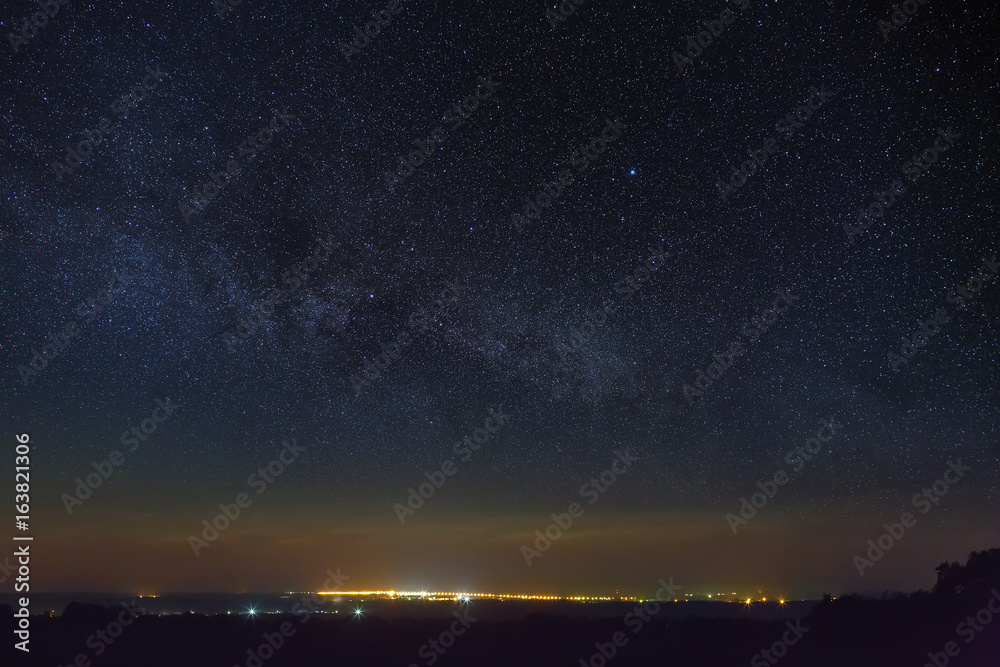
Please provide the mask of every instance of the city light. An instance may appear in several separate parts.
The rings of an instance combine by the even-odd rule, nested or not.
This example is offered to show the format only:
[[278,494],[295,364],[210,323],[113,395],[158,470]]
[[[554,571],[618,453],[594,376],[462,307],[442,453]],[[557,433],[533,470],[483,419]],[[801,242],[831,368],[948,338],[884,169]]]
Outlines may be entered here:
[[[643,601],[651,598],[635,596],[617,595],[594,596],[578,595],[570,596],[457,591],[431,591],[363,590],[361,591],[319,591],[315,594],[322,596],[335,596],[346,599],[357,598],[362,600],[379,598],[436,601],[447,601],[467,603],[473,600],[524,601],[565,601],[584,602]],[[686,593],[678,601],[703,600],[724,602],[725,593],[706,593],[700,594]],[[741,598],[734,592],[730,594],[737,597],[733,602],[751,605],[754,597]],[[760,597],[759,602],[766,602],[768,597]],[[781,599],[778,604],[784,604],[785,600]]]

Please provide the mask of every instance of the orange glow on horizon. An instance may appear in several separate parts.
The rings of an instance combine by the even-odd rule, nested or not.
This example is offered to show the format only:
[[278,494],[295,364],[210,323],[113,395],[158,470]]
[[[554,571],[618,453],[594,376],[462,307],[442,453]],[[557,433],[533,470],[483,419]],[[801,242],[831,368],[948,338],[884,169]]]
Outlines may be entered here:
[[346,597],[373,596],[392,598],[408,598],[453,599],[458,601],[462,598],[496,599],[505,600],[546,600],[557,601],[561,600],[584,601],[613,601],[620,600],[639,601],[640,598],[633,596],[568,596],[513,594],[463,592],[441,591],[406,591],[384,590],[372,590],[368,591],[317,591],[317,595],[339,596]]

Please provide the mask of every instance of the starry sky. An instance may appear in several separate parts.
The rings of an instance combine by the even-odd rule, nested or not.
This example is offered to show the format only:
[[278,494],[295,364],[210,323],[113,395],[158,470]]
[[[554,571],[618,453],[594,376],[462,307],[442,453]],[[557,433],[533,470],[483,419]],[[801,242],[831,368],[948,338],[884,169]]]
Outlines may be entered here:
[[[15,50],[8,36],[0,63],[0,274],[3,465],[14,467],[14,434],[30,433],[35,582],[41,590],[153,592],[313,589],[337,566],[359,587],[570,593],[648,592],[669,575],[692,591],[765,589],[790,595],[930,587],[935,564],[997,545],[999,287],[985,261],[997,251],[997,7],[928,1],[896,31],[878,27],[893,11],[890,3],[677,0],[661,5],[587,1],[563,20],[547,18],[548,2],[486,3],[376,2],[289,3],[247,0],[219,15],[211,2],[99,3],[71,0]],[[819,429],[824,418],[844,425],[735,535],[725,519]],[[860,576],[852,559],[908,509],[918,521],[886,556]],[[188,538],[243,491],[254,502],[197,556]],[[450,458],[458,469],[403,525],[393,507]],[[529,566],[521,549],[575,500],[585,513]],[[971,469],[924,515],[910,501],[958,460]],[[70,514],[64,497],[116,449],[125,460]],[[302,451],[258,496],[247,481],[293,438]],[[637,459],[591,505],[580,489],[627,449]],[[466,462],[452,450],[498,407],[509,417]],[[888,359],[941,307],[950,319],[904,363]],[[771,137],[773,154],[723,200],[720,185]],[[160,400],[178,406],[131,452],[120,437],[152,416]],[[953,139],[912,181],[902,167],[933,145],[940,129]],[[906,189],[861,231],[857,217],[898,179]],[[113,124],[70,173],[67,154],[106,120]],[[743,350],[710,385],[698,376],[735,343]],[[362,373],[402,335],[400,355],[366,384]],[[27,372],[34,354],[69,327],[65,348]],[[948,296],[982,271],[984,285],[960,308]],[[686,49],[727,10],[732,21],[706,46]],[[4,7],[3,32],[20,31],[26,1]],[[282,297],[255,326],[245,322],[275,288]],[[13,483],[3,485],[4,516],[13,522]],[[382,9],[385,25],[366,38],[363,24]],[[525,198],[546,202],[529,220]],[[765,315],[784,291],[784,313]],[[811,110],[812,86],[829,94]]]

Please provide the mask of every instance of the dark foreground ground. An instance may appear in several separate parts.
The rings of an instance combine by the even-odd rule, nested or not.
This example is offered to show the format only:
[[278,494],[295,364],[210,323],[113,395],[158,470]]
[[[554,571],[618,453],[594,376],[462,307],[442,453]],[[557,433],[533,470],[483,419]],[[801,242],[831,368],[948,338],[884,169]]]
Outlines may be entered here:
[[[605,607],[540,605],[536,608],[560,613],[524,613],[525,607],[496,602],[368,605],[368,611],[354,618],[355,601],[322,600],[323,614],[259,613],[255,615],[156,615],[91,604],[70,604],[59,617],[31,617],[30,654],[15,650],[15,621],[11,607],[0,606],[0,666],[151,667],[401,667],[446,666],[507,667],[724,666],[891,667],[1000,667],[1000,548],[971,553],[964,565],[957,562],[939,564],[934,591],[869,599],[848,595],[813,605],[787,605],[788,619],[774,618],[780,608],[757,607],[750,618],[733,618],[731,604],[664,604],[657,616],[635,615],[633,603],[614,602]],[[702,617],[684,619],[685,609]]]
[[[550,666],[605,665],[594,642],[610,653],[616,631],[622,634],[608,665],[707,666],[741,665],[874,666],[881,667],[934,665],[927,653],[935,654],[937,664],[1000,667],[1000,613],[989,612],[990,591],[981,589],[954,595],[922,594],[881,600],[865,600],[849,597],[823,601],[808,615],[795,622],[736,619],[653,619],[639,623],[635,616],[627,626],[623,617],[592,619],[537,614],[515,621],[476,619],[475,605],[471,606],[464,625],[454,618],[386,619],[368,615],[358,619],[316,614],[308,618],[283,614],[244,616],[140,616],[109,644],[95,634],[117,618],[119,612],[75,605],[58,618],[32,618],[30,654],[12,650],[13,622],[8,609],[0,622],[4,639],[1,665],[128,667],[212,667],[407,666],[411,665]],[[784,656],[767,661],[760,651],[773,648]],[[450,629],[464,631],[451,642]],[[796,641],[793,645],[780,646],[783,637]],[[266,642],[268,634],[278,650],[270,650]],[[1000,611],[1000,591],[992,607]],[[952,641],[954,658],[944,651]],[[282,623],[288,636],[280,638]],[[438,641],[439,652],[429,644]]]

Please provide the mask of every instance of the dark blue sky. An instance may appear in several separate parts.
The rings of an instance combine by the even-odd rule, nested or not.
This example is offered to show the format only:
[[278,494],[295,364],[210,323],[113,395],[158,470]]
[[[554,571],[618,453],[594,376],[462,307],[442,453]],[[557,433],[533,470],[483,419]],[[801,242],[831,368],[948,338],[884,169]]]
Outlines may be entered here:
[[[566,592],[646,585],[660,578],[816,592],[929,586],[933,566],[996,542],[998,288],[984,259],[996,251],[997,136],[996,9],[927,3],[886,41],[875,22],[893,11],[888,4],[682,2],[659,8],[620,2],[584,4],[552,30],[543,4],[446,6],[410,1],[347,62],[342,46],[379,6],[354,2],[307,5],[247,0],[220,19],[209,3],[65,4],[36,36],[3,54],[0,202],[4,433],[31,433],[34,511],[39,534],[75,553],[52,555],[37,576],[49,589],[190,590],[308,586],[327,567],[341,565],[372,586],[480,587]],[[860,578],[850,561],[958,458],[972,468],[888,559]],[[293,437],[306,450],[206,553],[195,557],[187,540]],[[639,458],[542,559],[528,567],[518,551],[626,447]],[[402,527],[392,509],[486,419],[493,405],[512,416]],[[725,519],[832,416],[845,425],[737,535]],[[117,448],[125,459],[83,505],[68,514],[63,496]],[[728,7],[734,18],[681,75],[672,54]],[[942,307],[951,319],[904,364],[887,358]],[[160,399],[180,404],[135,451],[124,451],[120,435],[150,419]],[[844,231],[897,178],[906,188],[863,234]],[[106,119],[114,125],[71,174],[52,167]],[[775,149],[724,202],[717,184],[767,144]],[[76,332],[37,375],[17,370],[68,326]],[[700,395],[688,390],[734,342],[743,350]],[[391,341],[401,341],[399,356],[361,387],[357,379]],[[953,295],[982,269],[983,285],[960,311]],[[951,138],[923,167],[904,166],[933,144],[941,129]],[[389,190],[385,174],[413,151],[417,163]],[[6,33],[31,6],[23,2],[0,16]],[[511,214],[528,215],[525,197],[543,210],[519,231]],[[214,178],[219,193],[194,214],[194,200]],[[277,288],[259,325],[241,324]],[[783,289],[794,295],[784,312],[767,314]],[[812,87],[832,93],[819,107]]]

